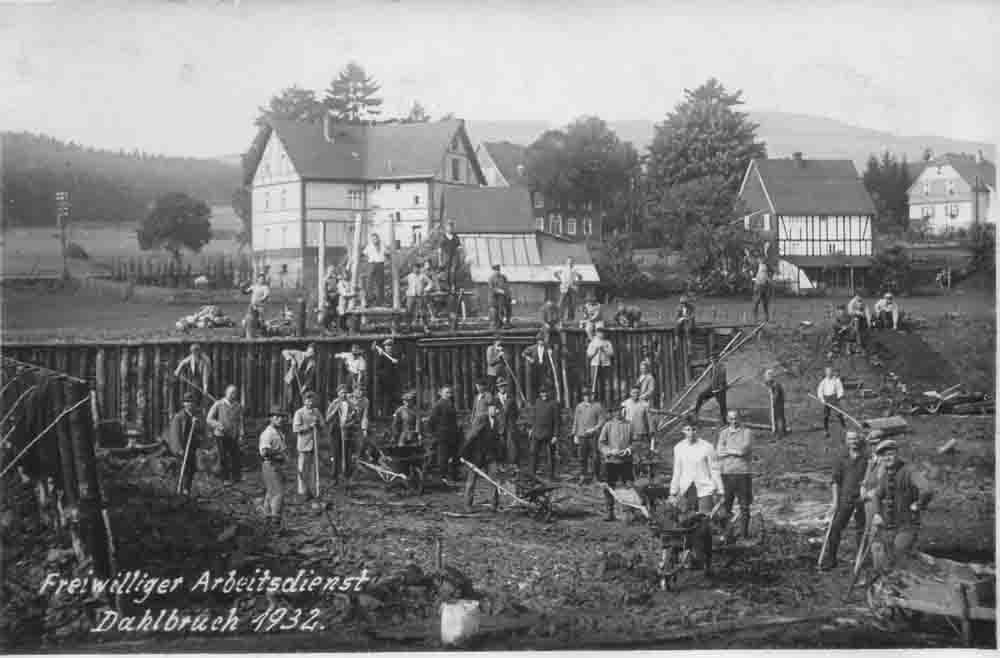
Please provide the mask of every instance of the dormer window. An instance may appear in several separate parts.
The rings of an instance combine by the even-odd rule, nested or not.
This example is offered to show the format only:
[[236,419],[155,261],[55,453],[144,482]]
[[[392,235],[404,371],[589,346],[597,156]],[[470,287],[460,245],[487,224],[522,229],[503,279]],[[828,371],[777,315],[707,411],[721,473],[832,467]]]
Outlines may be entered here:
[[956,190],[954,181],[946,181],[946,190],[948,195],[954,195]]
[[922,193],[925,197],[930,195],[930,183],[925,181],[922,185]]

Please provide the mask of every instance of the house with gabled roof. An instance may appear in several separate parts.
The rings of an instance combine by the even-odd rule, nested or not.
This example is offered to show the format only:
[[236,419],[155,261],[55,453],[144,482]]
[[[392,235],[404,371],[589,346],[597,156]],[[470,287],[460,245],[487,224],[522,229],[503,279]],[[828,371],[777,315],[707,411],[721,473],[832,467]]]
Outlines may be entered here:
[[852,161],[808,159],[796,152],[791,159],[755,159],[749,164],[738,194],[748,210],[744,218],[745,228],[759,234],[768,244],[769,261],[778,281],[785,281],[795,290],[816,287],[846,289],[860,285],[873,257],[874,205]]
[[910,222],[926,221],[930,232],[939,235],[993,221],[991,210],[997,206],[997,172],[994,164],[983,157],[982,150],[975,156],[963,154],[948,153],[923,164],[922,170],[914,179],[907,193]]
[[525,186],[468,188],[452,187],[444,191],[440,205],[442,216],[454,219],[473,281],[484,305],[489,302],[487,285],[494,265],[499,265],[510,283],[512,298],[519,303],[537,304],[548,298],[555,299],[558,287],[555,272],[570,256],[581,275],[583,288],[597,285],[600,280],[589,251],[584,243],[538,230],[535,221],[530,192]]
[[416,245],[431,232],[433,222],[440,220],[439,204],[446,189],[484,186],[485,180],[462,120],[453,119],[414,124],[345,125],[327,117],[314,123],[274,119],[260,131],[252,150],[248,181],[252,196],[252,252],[258,267],[267,266],[298,287],[315,290],[325,266],[344,262],[352,243],[356,226],[361,225],[364,238],[376,231],[386,243],[392,235],[400,246]]

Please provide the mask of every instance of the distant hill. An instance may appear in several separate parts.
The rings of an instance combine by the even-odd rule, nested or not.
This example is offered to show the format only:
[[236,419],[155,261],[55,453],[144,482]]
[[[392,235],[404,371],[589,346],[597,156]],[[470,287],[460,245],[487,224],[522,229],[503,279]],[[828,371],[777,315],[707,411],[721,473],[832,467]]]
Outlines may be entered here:
[[[904,136],[853,126],[833,119],[799,114],[769,111],[749,112],[751,120],[759,124],[758,134],[767,144],[769,157],[790,157],[793,152],[800,151],[808,158],[851,159],[861,172],[869,156],[887,149],[898,156],[904,155],[912,162],[920,159],[925,147],[930,147],[936,155],[948,152],[962,152],[974,154],[980,149],[989,160],[996,161],[995,145],[953,139],[937,136]],[[528,146],[547,129],[561,127],[544,121],[468,120],[467,125],[473,142],[506,140]],[[617,121],[609,120],[609,124],[623,140],[632,142],[642,153],[652,140],[655,122],[640,120]]]
[[72,222],[135,223],[144,216],[153,201],[160,195],[172,192],[184,192],[211,205],[229,205],[233,191],[240,182],[240,167],[210,159],[169,157],[139,152],[102,150],[62,141],[52,137],[24,132],[0,133],[4,154],[4,190],[6,201],[6,221],[27,227],[55,224],[55,193],[63,191],[70,193]]

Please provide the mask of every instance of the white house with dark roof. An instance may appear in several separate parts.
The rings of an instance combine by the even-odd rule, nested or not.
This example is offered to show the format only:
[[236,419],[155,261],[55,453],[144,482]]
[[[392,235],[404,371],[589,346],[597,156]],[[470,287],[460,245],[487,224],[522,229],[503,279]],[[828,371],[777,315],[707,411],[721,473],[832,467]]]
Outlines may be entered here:
[[788,282],[794,290],[820,286],[830,288],[852,288],[871,263],[873,252],[873,229],[875,209],[852,161],[805,159],[797,152],[791,159],[754,159],[748,167],[739,190],[739,197],[750,211],[744,218],[746,229],[757,232],[770,243],[768,253],[771,266],[777,273],[777,280]]
[[315,289],[323,266],[343,262],[352,243],[356,222],[360,216],[365,234],[377,231],[386,242],[391,230],[402,247],[415,244],[428,235],[433,222],[440,219],[439,204],[445,189],[480,186],[486,184],[462,120],[410,124],[346,125],[327,119],[315,122],[275,120],[259,132],[253,150],[252,178],[246,181],[252,187],[252,251],[258,266],[269,265],[273,271],[286,273],[282,279],[302,288]]
[[909,217],[911,221],[925,220],[931,233],[944,234],[954,230],[968,229],[975,225],[994,221],[991,211],[997,204],[996,165],[983,157],[981,150],[976,156],[949,153],[923,164],[920,173],[916,176],[907,193],[909,206]]

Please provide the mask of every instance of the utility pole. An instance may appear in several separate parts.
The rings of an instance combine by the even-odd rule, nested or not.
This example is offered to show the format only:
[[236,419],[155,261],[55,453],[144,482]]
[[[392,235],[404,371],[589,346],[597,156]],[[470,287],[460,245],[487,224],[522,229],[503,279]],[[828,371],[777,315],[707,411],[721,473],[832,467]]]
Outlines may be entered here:
[[56,217],[60,235],[60,241],[63,270],[62,275],[63,279],[69,279],[69,274],[67,256],[66,226],[69,220],[70,206],[69,196],[67,192],[57,192],[55,196],[56,200]]

